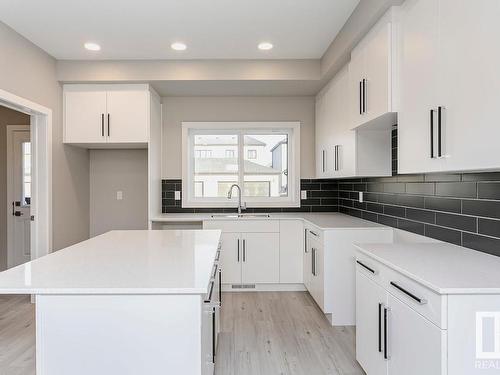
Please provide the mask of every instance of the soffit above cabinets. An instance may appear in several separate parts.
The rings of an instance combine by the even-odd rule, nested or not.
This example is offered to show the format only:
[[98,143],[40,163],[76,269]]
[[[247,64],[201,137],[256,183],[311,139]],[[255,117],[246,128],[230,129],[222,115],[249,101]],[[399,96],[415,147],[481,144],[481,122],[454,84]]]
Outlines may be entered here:
[[[323,54],[358,4],[360,0],[290,0],[285,2],[281,0],[211,0],[142,0],[109,0],[103,1],[93,0],[70,2],[63,0],[32,1],[6,0],[0,3],[0,20],[43,49],[57,59],[304,59],[319,59]],[[101,46],[101,51],[94,52],[82,48],[85,42],[95,42]],[[175,42],[184,42],[187,46],[186,51],[174,51],[169,46]],[[257,45],[264,41],[273,43],[274,49],[267,51],[258,50]]]

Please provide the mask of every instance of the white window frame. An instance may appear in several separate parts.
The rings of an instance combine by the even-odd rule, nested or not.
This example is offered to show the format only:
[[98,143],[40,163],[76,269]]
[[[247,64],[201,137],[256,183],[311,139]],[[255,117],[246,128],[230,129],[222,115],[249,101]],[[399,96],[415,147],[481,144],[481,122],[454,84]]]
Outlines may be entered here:
[[[225,133],[232,131],[236,134],[251,132],[258,132],[262,134],[270,134],[279,133],[288,135],[288,195],[284,197],[243,197],[242,200],[249,208],[268,207],[300,207],[300,122],[182,122],[182,207],[189,208],[203,208],[236,207],[238,200],[235,196],[230,200],[222,197],[210,198],[194,198],[193,184],[194,148],[194,139],[193,134],[210,134]],[[245,146],[239,142],[239,157],[244,158],[243,150]],[[239,180],[243,181],[243,170],[239,170]]]

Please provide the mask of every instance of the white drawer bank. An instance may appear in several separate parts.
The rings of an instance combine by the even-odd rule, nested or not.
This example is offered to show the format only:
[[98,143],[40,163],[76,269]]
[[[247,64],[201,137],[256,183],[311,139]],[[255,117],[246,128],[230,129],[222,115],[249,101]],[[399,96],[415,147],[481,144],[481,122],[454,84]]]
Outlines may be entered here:
[[368,375],[450,375],[499,374],[500,368],[500,258],[457,246],[440,243],[372,244],[357,245],[356,298],[356,357]]
[[221,265],[222,271],[222,290],[227,291],[288,291],[307,290],[333,325],[355,325],[355,287],[354,242],[392,242],[394,229],[339,213],[271,213],[269,218],[223,218],[219,216],[213,217],[209,214],[164,214],[153,220],[152,228],[165,229],[190,226],[203,223],[203,229],[220,229],[222,233]]

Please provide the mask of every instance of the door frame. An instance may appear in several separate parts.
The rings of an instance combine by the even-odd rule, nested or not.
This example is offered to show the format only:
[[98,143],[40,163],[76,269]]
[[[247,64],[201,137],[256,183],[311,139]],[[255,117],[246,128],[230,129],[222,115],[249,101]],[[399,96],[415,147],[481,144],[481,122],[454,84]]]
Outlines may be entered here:
[[[31,222],[31,260],[35,259],[51,252],[52,248],[52,110],[34,102],[0,89],[0,105],[30,115],[30,130],[32,153],[32,167],[31,215],[35,218]],[[4,214],[10,214],[9,210]]]
[[6,188],[7,196],[7,264],[7,268],[11,268],[13,265],[13,260],[15,256],[13,247],[14,225],[14,218],[10,209],[11,205],[14,200],[13,198],[14,192],[12,188],[13,178],[14,177],[11,173],[14,167],[14,163],[13,154],[14,150],[12,147],[13,134],[17,131],[30,131],[30,141],[31,137],[30,125],[6,125],[6,132],[7,168],[6,172],[7,190]]

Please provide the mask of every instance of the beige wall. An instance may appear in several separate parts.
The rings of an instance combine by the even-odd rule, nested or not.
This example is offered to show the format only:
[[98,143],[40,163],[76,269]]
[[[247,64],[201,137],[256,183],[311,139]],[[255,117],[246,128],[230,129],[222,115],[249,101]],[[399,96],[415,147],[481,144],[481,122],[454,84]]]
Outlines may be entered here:
[[163,178],[181,178],[182,173],[181,158],[181,122],[186,121],[301,121],[301,178],[313,178],[315,174],[314,149],[315,134],[314,129],[315,103],[314,97],[163,97],[163,143],[162,174]]
[[88,238],[89,228],[89,170],[88,151],[70,146],[62,145],[62,92],[61,87],[56,78],[56,61],[50,56],[4,24],[0,22],[0,88],[49,108],[53,111],[52,147],[53,201],[53,248],[58,249],[82,240]]
[[7,142],[6,137],[7,125],[30,125],[30,116],[10,109],[2,106],[0,106],[0,270],[3,270],[7,268],[7,213],[10,207],[7,203]]
[[[148,181],[148,155],[147,150],[90,150],[90,235],[95,236],[116,229],[147,229]],[[123,191],[123,200],[117,200],[117,191]]]

